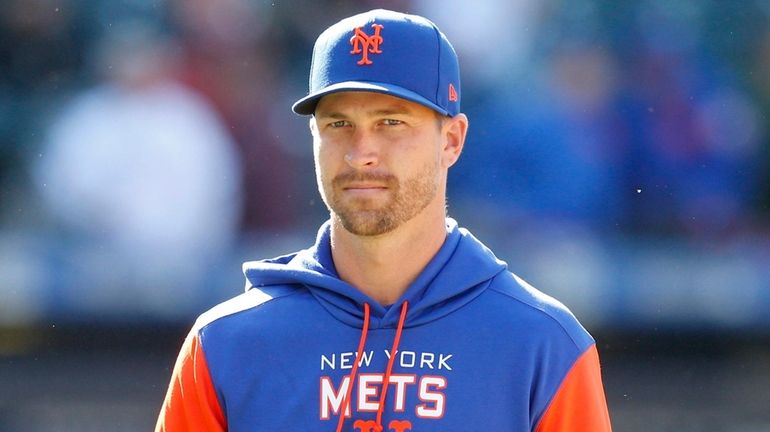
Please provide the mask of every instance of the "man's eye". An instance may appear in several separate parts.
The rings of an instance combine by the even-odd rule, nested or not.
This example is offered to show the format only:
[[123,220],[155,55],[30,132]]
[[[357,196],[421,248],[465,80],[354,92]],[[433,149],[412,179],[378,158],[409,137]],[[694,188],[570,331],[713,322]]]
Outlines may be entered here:
[[335,128],[339,128],[343,127],[347,125],[347,122],[343,120],[338,120],[340,121],[335,121],[331,123],[330,122],[330,127]]
[[390,126],[394,126],[402,124],[403,122],[399,120],[393,119],[386,119],[382,122],[386,125]]

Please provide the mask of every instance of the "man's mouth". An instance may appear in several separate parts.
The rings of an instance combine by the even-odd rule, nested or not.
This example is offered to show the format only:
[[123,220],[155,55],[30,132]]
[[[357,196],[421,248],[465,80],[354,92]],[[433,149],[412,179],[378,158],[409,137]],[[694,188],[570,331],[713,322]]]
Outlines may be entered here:
[[388,175],[380,174],[379,175],[369,174],[364,175],[360,174],[352,174],[343,174],[334,179],[334,183],[336,188],[344,193],[362,197],[378,195],[391,189],[392,177]]
[[387,191],[387,186],[379,184],[348,184],[344,186],[343,185],[342,189],[344,193],[351,194],[355,196],[367,197],[377,195]]

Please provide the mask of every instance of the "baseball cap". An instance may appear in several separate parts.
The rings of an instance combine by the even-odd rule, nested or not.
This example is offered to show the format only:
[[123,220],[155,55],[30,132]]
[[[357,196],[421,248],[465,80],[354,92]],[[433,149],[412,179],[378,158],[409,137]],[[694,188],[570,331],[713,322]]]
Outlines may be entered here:
[[377,9],[344,19],[325,30],[318,38],[314,46],[309,82],[309,94],[293,104],[292,108],[295,113],[305,115],[313,114],[318,101],[325,95],[345,91],[360,91],[384,93],[424,105],[444,115],[453,116],[460,112],[460,80],[458,59],[455,51],[446,37],[435,24],[423,17],[381,9]]

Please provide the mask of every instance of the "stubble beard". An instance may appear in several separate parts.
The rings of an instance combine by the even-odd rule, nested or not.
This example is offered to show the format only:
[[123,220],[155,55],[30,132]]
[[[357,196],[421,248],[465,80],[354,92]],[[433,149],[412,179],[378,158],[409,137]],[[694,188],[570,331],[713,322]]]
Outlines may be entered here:
[[[332,180],[331,195],[327,194],[327,204],[330,209],[332,217],[338,220],[347,231],[357,236],[378,236],[392,231],[413,218],[426,208],[436,196],[438,190],[437,167],[431,164],[427,164],[420,173],[401,182],[394,176],[388,174],[362,173],[341,174]],[[347,203],[342,200],[339,194],[343,185],[351,181],[374,181],[387,186],[390,196],[385,204],[379,204],[363,199]]]

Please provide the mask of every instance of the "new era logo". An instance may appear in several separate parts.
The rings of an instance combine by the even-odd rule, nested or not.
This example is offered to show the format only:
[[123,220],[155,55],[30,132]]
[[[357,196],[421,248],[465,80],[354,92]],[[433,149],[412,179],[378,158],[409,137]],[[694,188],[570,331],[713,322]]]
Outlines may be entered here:
[[361,59],[356,63],[359,65],[368,65],[374,63],[369,58],[369,54],[381,54],[380,46],[383,42],[383,37],[379,34],[384,25],[377,24],[373,24],[371,26],[374,30],[374,34],[372,35],[365,33],[362,27],[357,27],[354,31],[354,36],[351,37],[350,42],[353,48],[350,52],[352,54],[360,54],[362,55]]
[[449,101],[453,102],[457,102],[458,100],[458,95],[456,90],[453,84],[449,82],[448,91],[448,97]]

